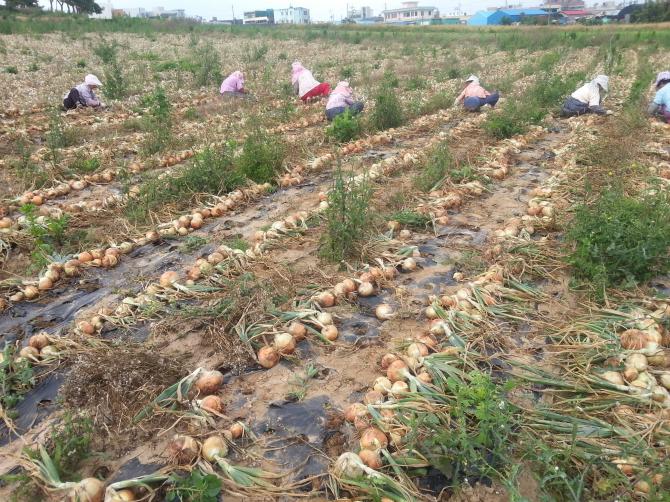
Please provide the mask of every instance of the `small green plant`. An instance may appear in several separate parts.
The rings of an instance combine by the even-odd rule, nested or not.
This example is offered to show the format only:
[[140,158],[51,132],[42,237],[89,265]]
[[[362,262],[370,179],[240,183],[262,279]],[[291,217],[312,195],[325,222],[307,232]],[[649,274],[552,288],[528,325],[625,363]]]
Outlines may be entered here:
[[240,237],[235,237],[224,242],[229,248],[245,251],[250,248],[250,244],[247,241]]
[[593,281],[598,288],[613,286],[631,286],[648,280],[657,274],[662,274],[670,270],[670,260],[666,257],[670,246],[670,201],[667,194],[661,191],[653,195],[646,195],[638,198],[627,196],[615,189],[610,189],[602,194],[593,204],[584,204],[577,208],[571,227],[567,234],[567,241],[574,247],[569,259],[577,277]]
[[370,117],[371,125],[375,130],[384,130],[400,126],[404,121],[402,108],[394,89],[384,84],[375,95],[375,107]]
[[180,252],[188,253],[200,248],[209,242],[205,238],[198,236],[191,235],[185,238],[180,248]]
[[447,178],[448,174],[454,163],[449,146],[447,142],[442,142],[434,148],[421,172],[414,177],[414,186],[418,189],[424,192],[429,192],[440,186]]
[[325,212],[326,230],[320,248],[320,255],[326,259],[337,263],[348,258],[355,258],[361,254],[360,246],[368,231],[372,221],[369,211],[372,190],[367,180],[360,183],[355,182],[353,173],[345,175],[339,164],[334,177],[333,185],[328,195],[328,207]]
[[345,111],[347,112],[338,115],[326,129],[326,136],[338,143],[344,143],[350,141],[359,137],[362,131],[362,127],[358,118],[351,114],[350,110]]
[[70,146],[74,143],[74,133],[71,128],[66,125],[63,120],[60,111],[56,106],[51,111],[50,115],[49,128],[46,139],[48,148],[50,153],[50,160],[54,165],[60,161],[60,149]]
[[342,68],[340,72],[340,78],[344,80],[348,80],[352,78],[354,74],[354,70],[351,66],[347,66],[343,68]]
[[431,220],[429,216],[409,210],[403,210],[393,214],[388,217],[389,221],[398,221],[402,226],[415,228],[420,230],[424,230],[427,227]]
[[184,111],[183,116],[185,119],[194,121],[200,119],[201,117],[200,113],[198,111],[195,107],[189,107]]
[[77,470],[82,461],[89,457],[91,453],[90,449],[93,435],[93,428],[91,419],[84,415],[74,415],[70,413],[65,413],[60,424],[52,428],[48,448],[51,457],[62,479],[74,479],[78,477]]
[[103,91],[106,96],[111,99],[122,99],[127,95],[128,91],[127,83],[122,70],[121,64],[115,58],[105,66],[104,75],[105,84],[103,88]]
[[49,217],[38,217],[37,207],[31,203],[21,206],[20,211],[26,218],[26,228],[29,234],[36,241],[31,256],[34,268],[40,269],[47,265],[50,257],[54,254],[65,244],[66,238],[66,233],[70,217],[66,213],[57,218]]
[[75,159],[71,162],[68,168],[68,172],[75,174],[88,174],[92,173],[96,171],[100,168],[101,164],[100,159],[96,157],[87,158],[81,155],[77,155]]
[[116,60],[118,51],[118,46],[116,42],[108,43],[103,41],[98,45],[93,48],[94,54],[99,57],[104,64],[109,64]]
[[236,168],[243,176],[257,183],[273,182],[277,174],[281,170],[286,155],[286,151],[284,146],[278,138],[269,135],[259,128],[255,128],[245,140],[242,146],[242,151],[235,161]]
[[145,141],[144,148],[145,154],[150,155],[162,151],[170,142],[172,138],[172,128],[171,105],[162,87],[158,86],[151,95],[146,97],[146,101],[149,105],[149,112],[144,116],[146,128],[150,133]]
[[297,401],[301,401],[305,398],[311,379],[318,375],[319,371],[311,362],[307,364],[303,373],[294,375],[288,383],[295,388],[291,391],[287,395],[287,400]]
[[397,76],[394,72],[390,70],[385,70],[382,81],[382,86],[392,88],[398,88],[400,84],[399,78]]
[[34,63],[31,63],[28,69],[28,71],[33,72],[35,72],[39,70],[39,66],[36,62],[32,62]]
[[18,68],[15,66],[6,66],[4,72],[10,74],[18,74]]
[[220,71],[221,63],[219,54],[211,42],[202,45],[195,45],[192,50],[192,54],[188,69],[193,75],[195,85],[200,87],[221,82],[222,76]]
[[0,404],[4,412],[10,420],[16,418],[16,413],[14,409],[19,402],[23,399],[23,395],[34,386],[35,382],[34,374],[30,362],[24,358],[16,358],[15,348],[11,345],[6,343],[2,353],[3,358],[0,362]]
[[427,83],[425,78],[420,76],[411,77],[406,83],[404,87],[408,90],[421,90],[427,88]]
[[250,48],[247,54],[247,60],[250,62],[257,62],[262,60],[265,56],[269,50],[269,46],[265,44],[260,45],[256,46]]
[[167,502],[218,502],[222,487],[222,483],[220,478],[213,474],[204,474],[198,469],[193,469],[186,475],[172,474],[168,481],[171,483],[166,495]]
[[84,68],[88,65],[87,64],[85,60],[78,60],[76,64],[77,67],[80,68]]

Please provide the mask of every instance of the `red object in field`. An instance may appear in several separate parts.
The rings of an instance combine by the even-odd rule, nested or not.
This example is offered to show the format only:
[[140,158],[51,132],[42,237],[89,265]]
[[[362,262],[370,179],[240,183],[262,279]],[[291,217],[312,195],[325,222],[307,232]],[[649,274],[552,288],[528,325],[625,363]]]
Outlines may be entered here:
[[325,82],[320,84],[311,90],[301,97],[301,100],[306,101],[309,99],[319,96],[328,96],[330,92],[330,85]]

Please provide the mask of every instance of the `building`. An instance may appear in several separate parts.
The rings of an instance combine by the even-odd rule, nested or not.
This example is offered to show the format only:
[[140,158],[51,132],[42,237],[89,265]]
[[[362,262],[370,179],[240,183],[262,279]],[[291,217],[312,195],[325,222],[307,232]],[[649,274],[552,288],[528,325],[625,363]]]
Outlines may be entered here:
[[560,11],[569,10],[581,10],[585,8],[585,2],[582,0],[546,0],[540,7],[545,10],[552,10],[556,12]]
[[244,12],[243,19],[243,24],[274,24],[274,13],[273,9],[268,9],[264,10],[259,10]]
[[346,19],[354,21],[365,19],[373,18],[374,16],[373,9],[367,6],[363,6],[358,9],[354,7],[349,8],[347,14]]
[[524,9],[501,9],[494,11],[481,11],[476,13],[469,19],[467,24],[471,26],[501,25],[506,24],[520,23],[526,17],[548,17],[548,12],[544,10],[535,8],[528,8]]
[[134,18],[148,17],[149,13],[143,8],[126,8],[124,10],[127,16]]
[[274,13],[274,22],[277,24],[310,24],[310,13],[309,9],[298,7],[290,7],[288,8],[277,9]]
[[176,9],[172,10],[164,10],[160,15],[161,18],[170,19],[185,19],[185,10],[183,9]]
[[428,6],[419,6],[417,1],[410,1],[401,3],[401,8],[381,11],[385,23],[390,24],[424,24],[432,19],[439,18],[439,11],[437,8]]
[[593,17],[590,11],[582,9],[578,10],[564,10],[559,13],[564,17],[567,24],[574,24],[578,22],[583,19],[587,19]]

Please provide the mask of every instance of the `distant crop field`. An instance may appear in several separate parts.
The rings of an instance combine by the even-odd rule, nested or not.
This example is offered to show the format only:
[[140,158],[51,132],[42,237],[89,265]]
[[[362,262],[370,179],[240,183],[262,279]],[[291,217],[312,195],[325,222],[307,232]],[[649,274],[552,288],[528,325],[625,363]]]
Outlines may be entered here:
[[[572,500],[663,500],[670,488],[670,302],[670,200],[670,126],[646,114],[657,73],[667,69],[670,33],[665,25],[583,27],[411,28],[324,26],[259,28],[120,19],[107,22],[53,15],[5,16],[0,21],[0,349],[0,499],[5,500],[288,500]],[[292,63],[298,59],[322,83],[349,82],[363,113],[326,120],[326,98],[304,103],[293,93]],[[604,114],[561,118],[561,104],[578,88],[602,73],[610,77]],[[90,73],[103,81],[96,93],[105,106],[63,111],[63,96]],[[454,102],[471,74],[501,98],[473,114]],[[218,92],[223,79],[238,69],[244,73],[246,96],[226,97]]]

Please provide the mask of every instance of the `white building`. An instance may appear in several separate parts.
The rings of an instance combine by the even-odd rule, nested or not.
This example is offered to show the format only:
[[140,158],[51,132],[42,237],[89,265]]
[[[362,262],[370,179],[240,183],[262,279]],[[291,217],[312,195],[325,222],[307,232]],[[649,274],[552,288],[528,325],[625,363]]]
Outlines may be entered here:
[[279,9],[275,10],[275,24],[310,24],[310,14],[309,9],[298,7],[288,7],[290,8]]
[[88,18],[97,19],[112,19],[113,15],[112,13],[113,9],[112,3],[108,1],[105,5],[100,4],[102,11],[100,14],[90,14]]
[[365,19],[372,18],[374,14],[372,8],[363,5],[360,9],[353,7],[350,8],[347,14],[347,18],[352,20],[361,19]]
[[382,11],[382,15],[385,23],[392,24],[422,24],[429,21],[430,19],[439,18],[439,9],[429,6],[419,6],[417,1],[401,2],[401,8],[397,9],[391,9]]
[[132,18],[136,18],[147,17],[148,13],[144,8],[126,8],[124,9],[123,9],[127,16],[131,17]]

